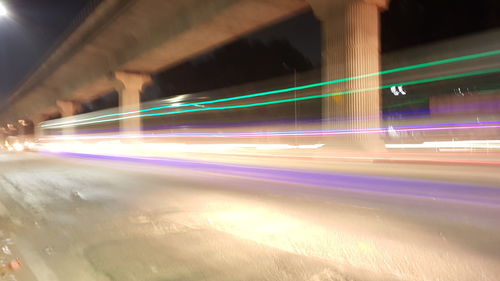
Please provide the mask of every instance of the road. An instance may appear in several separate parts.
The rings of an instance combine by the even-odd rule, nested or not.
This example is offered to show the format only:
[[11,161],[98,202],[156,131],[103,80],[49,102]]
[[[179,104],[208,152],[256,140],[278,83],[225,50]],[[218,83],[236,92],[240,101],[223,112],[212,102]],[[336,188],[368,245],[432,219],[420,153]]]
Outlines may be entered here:
[[[309,281],[340,280],[500,280],[500,183],[496,167],[479,167],[378,164],[379,176],[366,164],[331,164],[339,167],[336,172],[307,168],[302,169],[258,167],[250,165],[169,160],[159,162],[116,159],[84,159],[75,155],[57,155],[26,153],[16,154],[2,153],[0,157],[0,222],[1,260],[5,263],[19,258],[22,265],[17,271],[6,269],[9,273],[0,280],[79,281],[95,280],[146,281],[181,280],[305,280]],[[442,180],[435,177],[436,168],[444,175]],[[421,180],[414,172],[421,171]]]

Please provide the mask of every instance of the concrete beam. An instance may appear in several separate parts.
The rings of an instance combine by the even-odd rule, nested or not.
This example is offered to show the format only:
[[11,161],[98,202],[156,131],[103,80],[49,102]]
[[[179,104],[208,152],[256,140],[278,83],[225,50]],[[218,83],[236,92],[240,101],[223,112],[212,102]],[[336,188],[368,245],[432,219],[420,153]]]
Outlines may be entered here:
[[302,0],[154,0],[103,0],[103,2],[71,36],[55,50],[49,58],[13,95],[7,104],[3,105],[0,119],[7,120],[22,118],[52,109],[57,100],[88,100],[112,91],[113,87],[107,78],[109,74],[117,71],[154,73],[204,52],[208,51],[236,38],[309,8],[308,3]]

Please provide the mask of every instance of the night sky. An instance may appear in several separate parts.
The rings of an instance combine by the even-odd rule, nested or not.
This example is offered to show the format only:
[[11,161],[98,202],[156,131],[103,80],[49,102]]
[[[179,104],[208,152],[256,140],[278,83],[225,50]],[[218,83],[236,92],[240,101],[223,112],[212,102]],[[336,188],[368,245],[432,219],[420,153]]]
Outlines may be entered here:
[[[42,59],[56,42],[58,37],[67,27],[78,12],[84,7],[88,0],[12,0],[6,2],[13,15],[10,19],[0,19],[0,98],[4,97],[14,90],[24,78],[40,63]],[[500,0],[393,0],[389,10],[382,14],[382,46],[384,52],[396,50],[442,39],[479,31],[500,26]],[[296,48],[309,58],[314,65],[320,65],[321,36],[320,24],[314,17],[311,12],[307,12],[278,25],[248,36],[252,38],[266,41],[274,39],[287,39]]]
[[65,30],[72,20],[84,6],[89,1],[85,0],[9,0],[11,1],[0,0],[6,4],[11,12],[11,16],[7,19],[0,19],[0,97],[4,97],[14,89],[34,67],[38,65],[51,47],[57,42],[58,36]]

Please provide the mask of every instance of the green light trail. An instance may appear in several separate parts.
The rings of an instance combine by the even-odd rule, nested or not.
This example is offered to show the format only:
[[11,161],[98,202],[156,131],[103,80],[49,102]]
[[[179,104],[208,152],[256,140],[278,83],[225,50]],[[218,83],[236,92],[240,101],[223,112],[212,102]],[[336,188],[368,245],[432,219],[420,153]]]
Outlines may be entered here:
[[387,109],[402,107],[408,105],[412,105],[417,104],[424,103],[430,99],[426,97],[426,98],[417,99],[415,100],[402,103],[391,105],[389,105],[382,108]]
[[84,119],[78,121],[74,120],[52,124],[41,125],[42,128],[47,128],[56,127],[60,125],[72,124],[80,122],[88,121],[117,116],[134,114],[144,112],[154,111],[163,109],[203,105],[225,102],[264,96],[312,88],[339,83],[377,76],[412,70],[435,66],[451,63],[470,60],[498,55],[500,55],[500,50],[495,50],[486,52],[446,59],[429,62],[387,70],[369,74],[362,75],[346,78],[305,85],[294,87],[275,90],[245,95],[200,102],[188,103],[176,106],[169,105],[156,107],[134,111],[101,115],[101,116],[92,117]]
[[395,86],[404,86],[415,85],[453,79],[469,77],[487,74],[500,73],[500,68],[495,68],[493,69],[485,70],[437,77],[417,80],[398,83],[369,88],[345,91],[327,94],[321,94],[302,97],[285,99],[272,101],[237,105],[206,108],[200,108],[183,110],[171,112],[154,113],[137,115],[110,119],[87,122],[80,122],[76,124],[58,126],[58,128],[73,126],[77,126],[93,124],[116,121],[133,118],[144,117],[148,117],[168,115],[178,114],[192,112],[205,111],[220,110],[244,108],[255,107],[276,104],[315,99],[320,98],[345,95],[349,94],[358,93],[383,89],[388,89]]

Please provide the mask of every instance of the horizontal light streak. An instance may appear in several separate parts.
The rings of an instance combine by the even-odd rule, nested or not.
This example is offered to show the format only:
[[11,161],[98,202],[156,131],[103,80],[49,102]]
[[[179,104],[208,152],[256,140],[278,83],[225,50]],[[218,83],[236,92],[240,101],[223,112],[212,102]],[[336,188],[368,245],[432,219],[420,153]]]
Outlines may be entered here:
[[400,149],[421,148],[449,149],[457,148],[468,149],[500,149],[500,140],[468,140],[466,141],[438,141],[418,143],[396,144],[385,144],[386,148]]
[[78,123],[67,125],[61,125],[59,126],[56,124],[44,127],[47,128],[59,128],[70,127],[93,124],[116,121],[127,119],[143,117],[148,117],[169,115],[186,113],[191,112],[234,109],[255,107],[268,105],[285,103],[304,100],[308,100],[334,96],[347,95],[347,94],[358,93],[390,88],[394,86],[401,86],[415,85],[440,81],[459,78],[462,78],[480,75],[496,73],[500,73],[500,68],[496,68],[492,69],[451,75],[403,82],[376,87],[354,90],[345,91],[327,94],[321,94],[302,97],[285,99],[265,102],[227,106],[189,109],[171,112],[154,113],[130,116],[110,119],[85,122],[77,121]]
[[457,130],[476,129],[485,129],[500,128],[500,121],[495,122],[465,123],[426,124],[406,126],[387,127],[359,129],[343,129],[321,130],[292,130],[288,131],[252,132],[227,132],[223,133],[203,132],[158,133],[130,134],[100,135],[85,135],[81,136],[77,135],[55,136],[44,138],[40,138],[41,141],[47,141],[58,140],[62,141],[69,140],[93,140],[116,139],[130,139],[163,138],[188,137],[233,138],[249,137],[292,136],[300,136],[304,137],[311,136],[334,135],[364,134],[375,133],[426,131]]
[[170,167],[221,173],[225,175],[233,175],[290,182],[316,186],[324,186],[339,190],[348,190],[393,195],[402,195],[431,200],[442,200],[472,204],[483,204],[495,206],[500,206],[500,189],[481,185],[473,185],[417,179],[409,179],[394,177],[354,174],[331,171],[316,171],[307,169],[292,169],[274,168],[244,164],[239,165],[210,161],[169,158],[115,155],[100,155],[96,153],[60,152],[60,156],[79,157],[112,161],[125,161],[137,163],[169,166]]
[[[83,119],[78,121],[74,120],[52,124],[42,124],[41,128],[51,128],[56,126],[72,124],[79,122],[91,121],[109,117],[134,114],[171,108],[175,108],[191,106],[195,106],[218,103],[264,96],[312,88],[344,82],[377,76],[423,68],[445,64],[469,60],[493,56],[500,55],[500,50],[495,50],[486,52],[458,57],[413,65],[404,67],[396,68],[379,72],[340,79],[294,87],[275,90],[227,98],[218,99],[209,101],[162,106],[133,111],[109,114]],[[389,87],[405,85],[400,83],[392,85]]]

